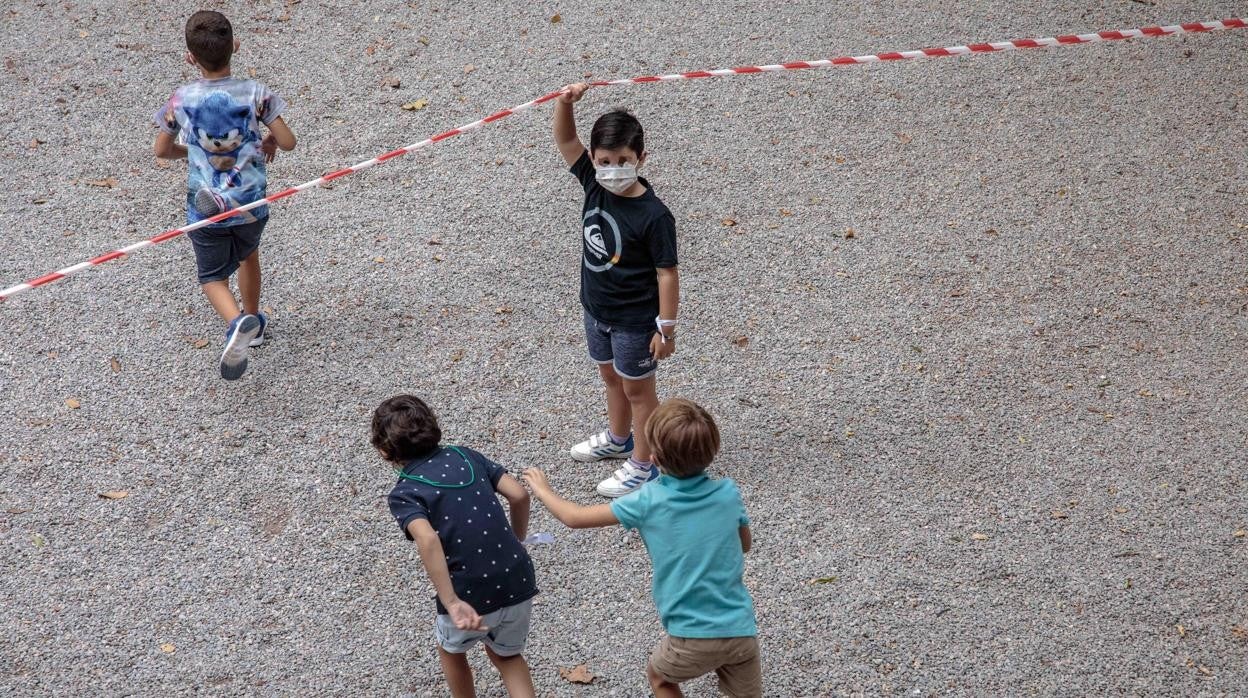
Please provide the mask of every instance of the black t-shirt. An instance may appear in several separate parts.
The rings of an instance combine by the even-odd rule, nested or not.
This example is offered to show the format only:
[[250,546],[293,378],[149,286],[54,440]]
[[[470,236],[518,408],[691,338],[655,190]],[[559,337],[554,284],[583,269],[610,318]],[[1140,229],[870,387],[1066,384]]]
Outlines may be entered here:
[[583,211],[583,250],[581,302],[590,315],[603,323],[638,329],[655,329],[654,319],[660,313],[656,268],[677,267],[677,249],[674,218],[644,178],[638,178],[647,191],[639,197],[616,196],[597,183],[595,170],[587,150],[570,169],[580,182],[585,192]]
[[[400,478],[389,496],[389,509],[406,537],[412,539],[406,528],[414,518],[427,519],[439,536],[456,594],[481,614],[519,603],[538,594],[532,560],[514,532],[496,494],[496,485],[506,472],[503,467],[468,448],[441,447],[433,454],[406,464],[402,473],[425,481]],[[434,595],[438,614],[446,614],[447,610]]]

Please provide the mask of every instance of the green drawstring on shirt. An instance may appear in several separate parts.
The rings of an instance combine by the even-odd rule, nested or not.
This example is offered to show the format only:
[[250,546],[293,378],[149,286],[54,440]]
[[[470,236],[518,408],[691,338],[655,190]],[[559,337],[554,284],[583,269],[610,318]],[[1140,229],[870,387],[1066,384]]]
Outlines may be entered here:
[[[453,489],[465,488],[475,483],[475,470],[472,465],[471,461],[457,446],[449,446],[449,448],[457,453],[464,461],[468,468],[470,475],[469,482],[456,484],[436,482],[418,475],[411,475],[404,472],[405,468],[395,468],[396,472],[401,479],[416,481],[432,486]],[[423,462],[422,466],[432,461],[436,454]]]

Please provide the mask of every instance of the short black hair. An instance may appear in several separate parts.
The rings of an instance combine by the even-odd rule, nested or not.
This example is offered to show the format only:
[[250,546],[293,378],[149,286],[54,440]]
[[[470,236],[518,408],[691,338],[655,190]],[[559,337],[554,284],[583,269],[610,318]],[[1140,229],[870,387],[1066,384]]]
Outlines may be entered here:
[[427,454],[437,448],[441,440],[441,432],[436,416],[426,403],[419,398],[411,395],[398,395],[385,401],[375,410],[371,427],[371,444],[381,452],[387,460],[398,463],[410,461]]
[[591,158],[593,151],[600,148],[612,150],[626,147],[632,149],[639,158],[644,152],[644,133],[640,122],[627,109],[619,108],[606,113],[597,119],[592,128],[590,138]]
[[195,13],[188,19],[185,30],[185,36],[188,49],[202,68],[212,71],[220,70],[229,65],[233,50],[233,40],[232,27],[228,19],[220,12],[204,10]]

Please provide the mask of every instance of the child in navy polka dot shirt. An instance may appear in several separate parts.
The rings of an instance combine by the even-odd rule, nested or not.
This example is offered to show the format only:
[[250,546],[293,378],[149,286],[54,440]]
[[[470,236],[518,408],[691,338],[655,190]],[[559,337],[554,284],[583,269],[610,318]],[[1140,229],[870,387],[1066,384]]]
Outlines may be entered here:
[[[389,496],[389,508],[406,537],[416,542],[424,567],[436,591],[435,636],[441,663],[453,696],[474,696],[473,676],[465,654],[478,640],[484,644],[488,657],[500,673],[510,696],[534,696],[534,688],[527,663],[522,656],[529,628],[532,598],[538,593],[533,565],[522,543],[526,533],[530,508],[529,495],[522,485],[497,464],[469,448],[440,445],[441,432],[432,410],[419,398],[403,394],[383,402],[373,414],[371,444],[394,466],[399,478]],[[510,522],[499,501],[499,494],[509,502]]]

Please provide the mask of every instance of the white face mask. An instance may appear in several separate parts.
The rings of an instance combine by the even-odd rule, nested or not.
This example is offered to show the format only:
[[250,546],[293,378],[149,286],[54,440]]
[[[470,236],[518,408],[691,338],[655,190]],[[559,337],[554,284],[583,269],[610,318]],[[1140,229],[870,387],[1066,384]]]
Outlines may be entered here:
[[617,166],[600,166],[596,168],[596,178],[599,184],[609,191],[618,195],[628,190],[638,179],[636,166],[631,163]]

